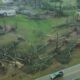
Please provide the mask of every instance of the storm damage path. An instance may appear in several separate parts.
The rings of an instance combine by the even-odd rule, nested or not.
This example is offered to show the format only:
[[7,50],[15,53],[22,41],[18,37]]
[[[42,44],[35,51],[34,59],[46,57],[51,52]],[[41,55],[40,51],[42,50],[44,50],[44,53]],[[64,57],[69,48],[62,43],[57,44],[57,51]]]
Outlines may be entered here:
[[[69,68],[68,68],[60,71],[64,71],[62,72],[64,73],[63,80],[76,80],[74,79],[80,78],[80,64],[73,66]],[[50,80],[49,74],[40,78],[34,80]],[[53,72],[53,74],[54,74],[54,73]]]

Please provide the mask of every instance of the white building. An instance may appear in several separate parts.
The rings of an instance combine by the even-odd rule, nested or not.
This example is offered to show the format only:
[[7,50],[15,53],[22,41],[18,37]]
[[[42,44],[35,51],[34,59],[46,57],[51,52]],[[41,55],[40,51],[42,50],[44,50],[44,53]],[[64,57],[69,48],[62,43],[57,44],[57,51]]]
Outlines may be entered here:
[[9,3],[13,3],[15,1],[13,0],[3,0],[1,1],[5,4]]
[[7,16],[15,16],[16,14],[16,10],[8,9],[0,9],[0,15]]

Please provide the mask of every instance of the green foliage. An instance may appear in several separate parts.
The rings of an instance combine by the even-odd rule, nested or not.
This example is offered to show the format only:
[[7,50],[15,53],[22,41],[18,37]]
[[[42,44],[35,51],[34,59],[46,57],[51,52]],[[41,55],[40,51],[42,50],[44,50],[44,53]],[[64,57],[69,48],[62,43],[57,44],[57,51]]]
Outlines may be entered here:
[[76,45],[75,42],[72,42],[68,43],[67,47],[62,51],[60,51],[58,55],[57,54],[56,58],[60,63],[65,64],[69,63],[71,59],[72,54],[71,54]]

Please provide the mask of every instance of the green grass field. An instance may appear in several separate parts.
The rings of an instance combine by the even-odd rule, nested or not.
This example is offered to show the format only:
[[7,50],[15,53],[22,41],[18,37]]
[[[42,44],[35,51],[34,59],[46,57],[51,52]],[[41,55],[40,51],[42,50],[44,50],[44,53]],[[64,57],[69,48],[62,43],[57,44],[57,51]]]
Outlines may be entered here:
[[17,33],[18,34],[19,34],[25,37],[25,39],[29,41],[29,42],[33,42],[37,40],[38,40],[36,36],[34,35],[38,33],[36,32],[42,32],[47,35],[48,34],[49,34],[52,29],[53,26],[54,28],[58,25],[65,23],[66,19],[67,18],[62,17],[64,18],[56,18],[45,20],[35,21],[37,20],[31,20],[26,17],[27,16],[18,15],[15,17],[11,17],[1,18],[0,20],[0,24],[3,25],[4,24],[4,20],[6,24],[9,25],[15,25],[16,21],[18,26]]

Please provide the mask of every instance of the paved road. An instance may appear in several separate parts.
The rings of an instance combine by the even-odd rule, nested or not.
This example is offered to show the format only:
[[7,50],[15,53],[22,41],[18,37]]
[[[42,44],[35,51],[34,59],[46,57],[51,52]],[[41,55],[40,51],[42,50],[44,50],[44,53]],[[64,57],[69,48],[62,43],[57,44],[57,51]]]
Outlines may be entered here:
[[[64,74],[63,79],[66,80],[73,80],[79,78],[80,78],[80,64],[73,66],[69,68],[62,70],[60,71],[63,71]],[[34,80],[50,80],[50,79],[49,75],[47,75],[40,78]]]

